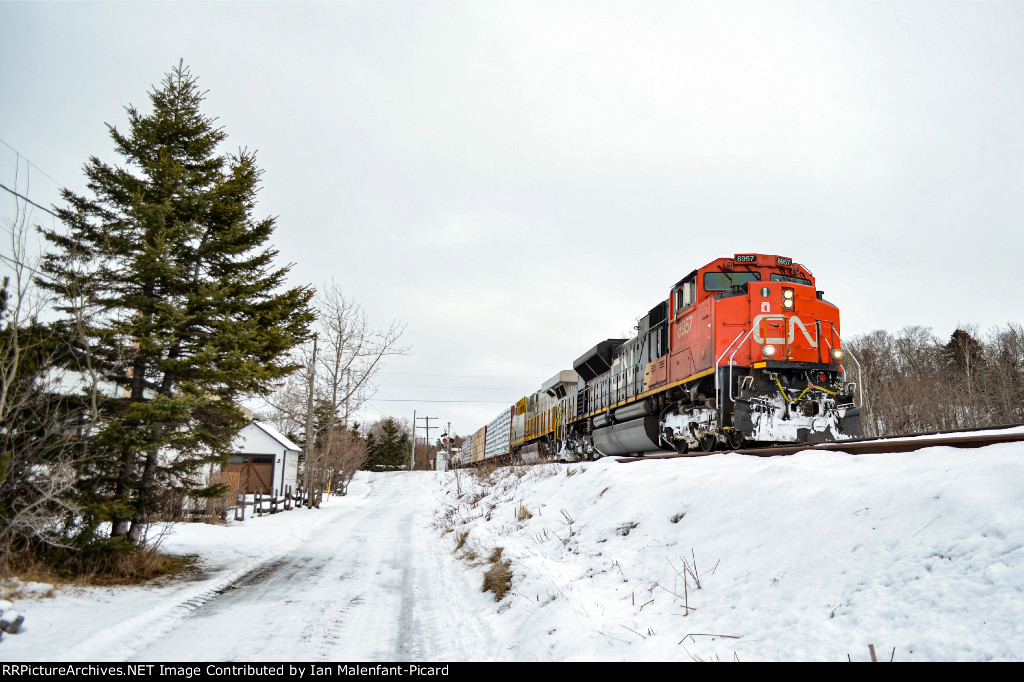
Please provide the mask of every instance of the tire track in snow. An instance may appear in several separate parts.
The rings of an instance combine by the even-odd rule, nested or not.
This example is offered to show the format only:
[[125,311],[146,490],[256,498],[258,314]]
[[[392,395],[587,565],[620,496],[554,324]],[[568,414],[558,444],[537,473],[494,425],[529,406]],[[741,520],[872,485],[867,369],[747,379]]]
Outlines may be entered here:
[[[478,596],[476,570],[450,561],[451,549],[432,526],[433,498],[431,480],[397,474],[373,481],[367,495],[321,511],[305,520],[286,546],[253,558],[230,573],[187,587],[159,605],[88,638],[57,657],[62,659],[99,661],[213,659],[218,661],[293,660],[429,661],[493,659],[499,646],[475,612],[484,603]],[[465,631],[459,638],[449,635],[455,622]]]
[[246,562],[240,567],[222,576],[201,582],[192,588],[176,594],[165,602],[125,621],[96,633],[61,654],[60,659],[71,661],[93,661],[98,662],[125,661],[137,652],[156,641],[199,609],[237,585],[255,582],[255,576],[269,574],[287,560],[288,553],[300,545],[323,526],[335,519],[336,514],[326,514],[315,522],[303,525],[300,532],[293,536],[291,542],[279,548],[271,556],[263,555]]

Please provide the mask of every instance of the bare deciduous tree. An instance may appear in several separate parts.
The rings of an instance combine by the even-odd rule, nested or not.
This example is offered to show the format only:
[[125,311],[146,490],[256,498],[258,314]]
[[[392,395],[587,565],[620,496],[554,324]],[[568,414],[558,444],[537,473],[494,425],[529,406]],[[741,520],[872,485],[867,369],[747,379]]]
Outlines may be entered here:
[[84,452],[81,448],[94,420],[87,406],[95,404],[96,382],[89,380],[87,348],[79,348],[79,373],[61,369],[57,357],[70,357],[74,328],[59,331],[39,322],[39,316],[46,311],[51,301],[34,284],[33,275],[38,259],[30,255],[28,203],[18,201],[14,216],[4,216],[3,225],[11,252],[0,257],[0,271],[4,271],[0,297],[0,572],[7,570],[14,553],[42,545],[65,546],[74,532],[78,509],[73,494],[76,481],[76,464],[82,465]]
[[[297,354],[296,361],[306,367],[265,401],[264,417],[286,434],[304,433],[308,447],[303,472],[303,483],[311,504],[316,491],[322,489],[337,476],[330,454],[338,451],[334,441],[340,437],[350,438],[350,417],[374,395],[376,388],[373,382],[387,357],[406,354],[409,349],[399,345],[405,326],[394,320],[383,329],[373,328],[361,306],[345,296],[339,286],[332,282],[316,294],[313,304],[317,315],[315,349],[313,342],[304,345]],[[312,423],[312,432],[306,435],[307,423]],[[345,443],[341,450],[348,450],[352,443]]]
[[332,440],[332,446],[328,454],[327,466],[331,473],[331,491],[343,496],[347,494],[349,485],[356,472],[365,464],[368,455],[366,443],[357,432],[351,429],[341,429]]
[[255,414],[255,418],[273,425],[281,433],[294,440],[301,441],[300,435],[306,427],[307,400],[309,376],[308,371],[300,370],[285,378],[270,396],[267,396]]
[[862,417],[866,436],[887,436],[930,431],[1005,425],[1024,422],[1024,327],[1012,323],[1005,329],[995,329],[982,336],[971,326],[955,330],[947,342],[937,337],[928,328],[908,327],[897,332],[877,331],[851,339],[846,345],[860,361],[863,372],[860,379],[865,402]]

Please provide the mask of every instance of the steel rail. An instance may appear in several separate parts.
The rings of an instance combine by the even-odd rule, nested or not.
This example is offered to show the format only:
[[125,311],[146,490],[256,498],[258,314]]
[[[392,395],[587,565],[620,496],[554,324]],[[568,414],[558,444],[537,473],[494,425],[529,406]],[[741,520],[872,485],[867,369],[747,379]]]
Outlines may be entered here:
[[977,448],[1005,442],[1024,442],[1024,432],[1014,433],[989,433],[973,436],[953,436],[949,434],[994,431],[1001,427],[985,427],[981,428],[913,434],[906,436],[890,436],[882,438],[868,438],[813,444],[805,444],[717,451],[681,454],[669,452],[636,457],[621,457],[616,460],[625,463],[646,460],[701,456],[720,454],[738,454],[762,457],[787,456],[802,452],[815,451],[838,452],[854,455],[865,454],[910,452],[932,447]]

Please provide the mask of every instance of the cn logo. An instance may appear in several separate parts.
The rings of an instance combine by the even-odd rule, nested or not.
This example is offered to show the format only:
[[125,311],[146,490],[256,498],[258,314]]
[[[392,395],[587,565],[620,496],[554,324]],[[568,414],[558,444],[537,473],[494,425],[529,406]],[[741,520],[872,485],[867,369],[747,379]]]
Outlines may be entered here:
[[753,319],[753,330],[752,337],[755,342],[762,344],[767,343],[776,344],[793,343],[796,330],[798,326],[811,348],[818,348],[818,341],[796,315],[789,317],[787,338],[777,337],[767,337],[763,339],[760,335],[764,321],[776,320],[783,323],[777,326],[781,328],[785,323],[786,317],[781,314],[760,314]]

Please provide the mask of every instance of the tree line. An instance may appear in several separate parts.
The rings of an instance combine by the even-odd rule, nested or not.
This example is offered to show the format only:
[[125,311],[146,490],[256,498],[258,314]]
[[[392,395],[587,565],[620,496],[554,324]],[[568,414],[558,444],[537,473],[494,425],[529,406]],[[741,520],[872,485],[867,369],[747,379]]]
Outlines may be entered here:
[[1024,327],[1016,322],[980,334],[976,328],[957,329],[947,338],[937,337],[930,328],[908,327],[894,333],[878,330],[846,341],[847,359],[844,364],[848,379],[859,382],[858,392],[863,403],[862,422],[866,436],[891,436],[941,430],[950,430],[1018,424],[1024,423]]
[[150,112],[127,107],[127,128],[107,126],[120,162],[111,165],[94,156],[84,165],[87,193],[61,190],[63,205],[53,209],[60,225],[38,229],[46,243],[41,257],[33,260],[29,247],[33,226],[24,201],[4,221],[11,253],[0,261],[4,271],[0,294],[0,575],[35,561],[73,574],[108,569],[146,546],[147,533],[167,493],[197,499],[222,495],[225,485],[209,483],[208,473],[227,464],[234,439],[249,418],[241,402],[262,397],[299,417],[292,432],[304,444],[308,460],[306,490],[334,483],[342,493],[364,454],[377,456],[381,441],[348,426],[349,417],[373,392],[372,380],[387,356],[407,352],[397,344],[404,328],[396,323],[381,331],[371,328],[362,310],[333,284],[318,292],[311,286],[287,286],[290,266],[278,267],[271,239],[277,221],[255,216],[261,174],[253,152],[220,153],[226,134],[201,109],[204,96],[189,70],[179,63],[150,94]]

